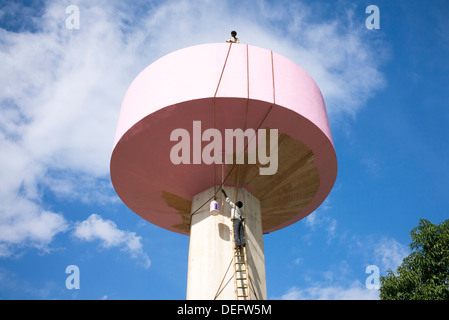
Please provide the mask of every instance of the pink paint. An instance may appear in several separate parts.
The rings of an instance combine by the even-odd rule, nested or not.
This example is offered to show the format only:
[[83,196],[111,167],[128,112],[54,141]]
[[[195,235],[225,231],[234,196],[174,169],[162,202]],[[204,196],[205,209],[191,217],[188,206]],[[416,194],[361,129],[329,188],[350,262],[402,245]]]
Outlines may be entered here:
[[[213,128],[213,99],[228,50],[230,44],[218,43],[201,45],[179,50],[161,58],[142,71],[131,84],[124,98],[118,123],[111,162],[111,178],[115,189],[122,200],[129,208],[150,222],[172,231],[184,233],[171,226],[182,223],[181,217],[174,208],[170,208],[161,197],[162,190],[190,200],[196,194],[211,187],[213,183],[213,165],[173,165],[170,160],[170,150],[175,143],[170,141],[170,134],[176,127],[191,130],[193,121],[201,121],[202,129]],[[263,127],[276,128],[307,145],[315,153],[315,160],[320,176],[320,186],[312,202],[293,219],[266,232],[271,232],[289,225],[308,215],[322,203],[331,190],[337,176],[337,162],[323,97],[315,82],[303,69],[288,59],[273,52],[275,105],[263,124]],[[273,102],[273,88],[271,51],[242,44],[233,44],[227,62],[215,101],[216,118],[216,128],[220,130],[243,128],[248,89],[247,84],[247,56],[249,59],[249,97],[247,126],[256,129]],[[221,184],[221,175],[217,174],[216,185]]]

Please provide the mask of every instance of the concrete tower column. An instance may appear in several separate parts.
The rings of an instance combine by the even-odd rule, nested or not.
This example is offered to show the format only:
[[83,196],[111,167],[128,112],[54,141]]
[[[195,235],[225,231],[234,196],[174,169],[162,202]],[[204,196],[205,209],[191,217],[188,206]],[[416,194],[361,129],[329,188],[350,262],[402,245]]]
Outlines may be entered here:
[[[233,258],[234,253],[232,233],[231,208],[220,192],[217,200],[220,204],[220,214],[214,216],[209,213],[209,202],[193,215],[191,219],[188,266],[187,299],[194,300],[198,299],[213,300],[231,300],[235,299],[234,271]],[[263,234],[260,201],[244,188],[238,188],[238,200],[243,202],[242,212],[245,218],[245,229],[247,257],[250,280],[251,299],[267,299],[264,252],[263,245]],[[192,213],[214,195],[213,187],[194,196],[192,200]],[[225,187],[225,190],[231,201],[235,202],[237,188]]]

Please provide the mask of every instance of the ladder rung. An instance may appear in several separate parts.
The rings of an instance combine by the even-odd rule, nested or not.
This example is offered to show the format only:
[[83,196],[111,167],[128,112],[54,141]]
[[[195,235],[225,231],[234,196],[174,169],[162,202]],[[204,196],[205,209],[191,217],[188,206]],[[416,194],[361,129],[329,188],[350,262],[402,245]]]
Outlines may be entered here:
[[248,297],[248,295],[238,295],[238,297]]

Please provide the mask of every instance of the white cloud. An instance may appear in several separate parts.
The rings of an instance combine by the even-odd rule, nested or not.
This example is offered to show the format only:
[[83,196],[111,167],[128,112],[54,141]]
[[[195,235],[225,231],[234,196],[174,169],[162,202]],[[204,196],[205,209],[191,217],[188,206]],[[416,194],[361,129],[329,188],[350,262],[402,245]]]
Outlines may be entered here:
[[374,246],[374,258],[377,264],[379,262],[380,267],[384,270],[392,269],[394,271],[397,267],[401,265],[404,258],[410,254],[410,250],[405,246],[396,240],[392,238],[382,237]]
[[330,202],[329,198],[327,198],[318,210],[317,210],[305,218],[303,220],[306,226],[310,228],[312,231],[316,231],[318,229],[326,231],[327,235],[327,239],[328,243],[337,236],[337,220],[334,218],[328,215],[328,210],[331,209]]
[[0,198],[2,204],[0,210],[0,257],[6,257],[14,255],[19,248],[32,247],[45,251],[50,251],[48,246],[53,240],[58,233],[68,230],[68,224],[64,217],[60,214],[41,209],[39,205],[32,201],[21,198],[12,198]]
[[56,234],[67,229],[67,224],[62,214],[49,212],[42,201],[42,188],[47,188],[58,196],[85,201],[117,201],[110,184],[103,182],[109,171],[109,160],[121,98],[126,89],[126,84],[134,76],[133,69],[125,66],[130,60],[126,58],[126,54],[117,49],[121,42],[116,37],[119,26],[98,6],[84,9],[83,23],[90,24],[89,32],[79,33],[69,31],[63,27],[66,16],[63,3],[48,3],[45,14],[38,22],[39,32],[10,32],[0,28],[0,59],[2,63],[2,72],[0,76],[0,108],[2,116],[0,120],[0,175],[3,179],[0,188],[0,228],[3,232],[0,238],[1,256],[13,255],[15,247],[32,246],[44,249],[52,240]]
[[379,300],[379,294],[377,290],[367,289],[358,281],[355,281],[348,286],[328,286],[320,285],[309,287],[302,289],[295,287],[290,288],[286,293],[279,298],[283,300]]
[[354,279],[354,271],[349,263],[344,260],[342,260],[337,263],[333,263],[331,269],[319,272],[319,274],[323,280],[319,281],[312,281],[312,278],[308,275],[304,274],[305,285],[303,287],[299,287],[296,285],[291,286],[284,294],[279,297],[274,297],[274,299],[291,300],[374,300],[379,299],[379,292],[375,289],[367,289],[365,281],[363,284],[358,280]]
[[119,247],[130,253],[131,257],[140,260],[145,268],[149,268],[151,263],[147,255],[143,250],[143,247],[141,241],[141,237],[136,235],[136,233],[127,231],[120,230],[114,222],[110,220],[103,220],[98,214],[91,214],[86,220],[76,223],[73,235],[77,238],[81,240],[90,242],[99,240],[102,246],[105,248]]

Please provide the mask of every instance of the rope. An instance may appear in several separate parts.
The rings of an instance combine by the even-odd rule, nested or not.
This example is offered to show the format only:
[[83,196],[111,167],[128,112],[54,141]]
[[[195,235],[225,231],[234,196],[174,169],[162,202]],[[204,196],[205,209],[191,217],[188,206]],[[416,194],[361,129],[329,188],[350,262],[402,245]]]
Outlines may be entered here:
[[[246,130],[249,99],[249,59],[248,45],[246,45],[247,61],[247,95],[245,115],[243,132]],[[273,92],[273,103],[269,109],[260,123],[255,133],[256,134],[265,120],[268,115],[271,111],[275,103],[275,91],[274,70],[273,55],[273,51],[271,51],[272,76]],[[258,296],[251,278],[249,274],[249,270],[247,264],[246,266],[247,280],[248,297],[250,297],[251,287],[256,299],[258,300]],[[234,203],[236,203],[238,198],[241,165],[239,164],[238,166],[237,181],[235,199]],[[235,258],[235,255],[230,263],[220,284],[214,299],[215,300],[219,294],[220,289],[231,265]],[[223,172],[222,175],[222,182],[219,188],[219,190],[223,187],[224,183],[230,175],[230,174],[237,164],[237,155],[236,157],[236,162],[233,166],[224,180],[223,179]],[[246,146],[242,155],[244,156],[245,152],[249,145],[249,142],[253,139],[251,138]],[[215,188],[215,183],[214,184],[214,195],[211,199],[216,197],[217,192]],[[196,213],[202,206],[195,211],[192,215]],[[245,222],[243,225],[245,231]],[[215,176],[213,181],[215,182]],[[236,277],[235,273],[233,277]],[[206,203],[210,201],[209,199]],[[235,286],[237,285],[235,282]]]
[[226,276],[233,261],[234,257],[233,256],[224,275],[220,284],[214,297],[214,301],[218,297],[220,289]]
[[252,279],[249,275],[248,273],[248,278],[249,278],[252,289],[254,294],[256,298],[256,300],[260,300],[259,299],[257,295],[256,291],[254,287],[254,285],[252,281]]
[[[199,210],[211,200],[215,198],[217,193],[221,190],[224,184],[236,166],[236,164],[234,164],[226,176],[224,180],[218,188],[218,190],[214,192],[214,195],[212,196],[197,209],[190,215],[192,216],[198,212]],[[256,131],[257,134],[257,132],[271,111],[273,107],[273,105],[271,105],[269,109],[260,123]],[[249,145],[249,143],[245,146],[244,153],[247,149]]]
[[273,94],[273,104],[277,103],[275,101],[275,87],[274,70],[273,55],[273,51],[271,51],[271,57],[272,73],[272,78]]
[[[232,44],[232,41],[229,46],[227,54],[222,70],[213,98],[213,123],[214,133],[216,128],[215,123],[215,101],[216,97],[222,78],[227,62],[231,48]],[[213,169],[213,177],[214,193],[216,197],[216,187],[215,183],[216,179],[216,165],[214,160]],[[214,153],[216,150],[215,146],[216,140],[214,136],[214,138]]]
[[[249,145],[249,142],[256,136],[258,131],[267,117],[271,111],[275,103],[275,91],[274,70],[273,57],[273,53],[271,50],[272,77],[273,91],[273,103],[268,110],[262,120],[259,124],[255,132],[255,134],[248,142],[244,149],[243,155],[245,153]],[[237,164],[237,160],[231,168],[221,184],[217,191],[215,184],[215,162],[214,165],[214,195],[211,197],[192,213],[191,217],[195,214],[210,201],[215,198],[217,193],[221,190],[224,184],[233,171]],[[228,50],[228,54],[220,78],[214,97],[214,119],[215,117],[215,97],[217,93],[219,84],[220,84],[223,73],[232,43],[231,42]],[[247,103],[249,100],[249,65],[247,62],[247,87],[248,96]],[[247,52],[247,60],[248,62],[248,50]],[[246,111],[245,118],[247,114]],[[214,123],[215,126],[215,120]],[[245,121],[246,123],[246,118]]]
[[[249,98],[249,60],[248,43],[246,46],[247,70],[247,93],[246,106],[244,122],[244,127],[243,131],[246,131],[247,119],[248,110]],[[234,203],[236,203],[238,198],[239,182],[241,165],[238,165],[237,181],[235,199]],[[236,164],[238,163],[237,159],[237,155],[236,158]],[[244,153],[242,153],[242,154],[244,158]]]

